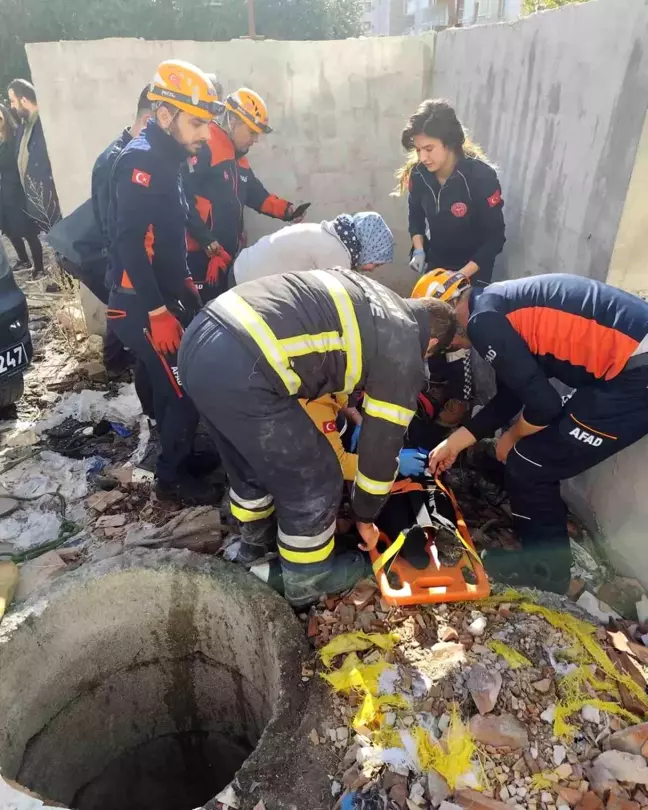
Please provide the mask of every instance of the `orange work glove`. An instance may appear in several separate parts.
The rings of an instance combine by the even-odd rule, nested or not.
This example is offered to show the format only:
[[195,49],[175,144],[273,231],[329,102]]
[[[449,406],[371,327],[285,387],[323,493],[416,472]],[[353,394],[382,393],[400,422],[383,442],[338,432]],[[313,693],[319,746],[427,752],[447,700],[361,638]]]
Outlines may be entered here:
[[183,332],[182,326],[178,320],[165,306],[149,314],[150,330],[150,339],[155,349],[159,352],[167,354],[175,354],[179,348]]
[[222,275],[228,268],[232,261],[232,257],[225,249],[221,247],[218,253],[213,255],[210,259],[208,264],[205,281],[209,285],[216,285],[220,280]]

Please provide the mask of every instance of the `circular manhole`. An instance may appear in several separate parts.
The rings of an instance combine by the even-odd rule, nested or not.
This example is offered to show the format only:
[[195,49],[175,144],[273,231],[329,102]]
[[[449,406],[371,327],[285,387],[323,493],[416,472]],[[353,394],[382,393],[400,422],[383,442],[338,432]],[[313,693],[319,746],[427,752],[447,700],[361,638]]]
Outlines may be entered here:
[[191,810],[206,803],[230,782],[252,752],[272,745],[272,730],[299,722],[299,680],[303,643],[299,624],[286,604],[249,575],[223,562],[210,563],[187,552],[147,551],[84,567],[5,618],[0,633],[0,771],[43,797],[79,810]]

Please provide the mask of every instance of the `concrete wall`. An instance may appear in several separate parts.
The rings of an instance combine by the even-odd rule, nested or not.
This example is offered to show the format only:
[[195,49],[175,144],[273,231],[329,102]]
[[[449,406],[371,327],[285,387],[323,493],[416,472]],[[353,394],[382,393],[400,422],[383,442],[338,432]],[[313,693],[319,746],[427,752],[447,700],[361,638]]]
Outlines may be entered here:
[[433,93],[453,100],[463,120],[491,157],[501,168],[508,242],[499,264],[500,276],[518,276],[562,270],[605,280],[646,111],[648,92],[648,8],[645,0],[600,0],[537,14],[514,23],[441,31],[436,40]]
[[[85,42],[40,43],[26,46],[36,88],[54,173],[64,214],[69,212],[89,196],[91,167],[97,155],[131,120],[138,95],[162,59],[184,58],[220,75],[227,91],[246,84],[260,92],[268,104],[274,133],[263,139],[250,155],[253,167],[268,189],[293,201],[313,201],[308,217],[315,221],[348,212],[377,208],[385,215],[395,233],[399,265],[385,271],[394,287],[409,292],[414,281],[407,265],[409,243],[405,202],[388,196],[395,183],[393,174],[404,158],[398,142],[404,120],[429,91],[433,39],[373,38],[326,42],[235,41],[226,43],[166,42],[120,39]],[[251,239],[280,227],[277,222],[251,212],[246,216]]]

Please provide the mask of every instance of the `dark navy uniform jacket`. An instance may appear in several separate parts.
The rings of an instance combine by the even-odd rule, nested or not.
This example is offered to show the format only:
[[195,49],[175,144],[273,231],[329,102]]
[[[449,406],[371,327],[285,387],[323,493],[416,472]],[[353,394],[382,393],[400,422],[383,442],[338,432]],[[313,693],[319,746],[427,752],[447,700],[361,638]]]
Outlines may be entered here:
[[552,377],[573,388],[605,384],[623,372],[630,359],[648,353],[648,302],[622,290],[592,279],[568,274],[547,274],[492,284],[484,290],[471,292],[468,335],[478,353],[490,363],[497,375],[498,394],[465,425],[478,440],[506,424],[522,407],[525,420],[536,426],[546,426],[562,412],[562,397],[550,382]]
[[451,175],[442,186],[434,174],[418,162],[411,171],[409,186],[409,236],[419,235],[426,236],[425,245],[428,269],[443,268],[449,270],[458,270],[471,260],[480,266],[476,281],[491,282],[494,260],[505,244],[505,230],[501,189],[495,170],[483,161],[472,158],[462,158]]
[[108,223],[109,189],[110,176],[116,159],[125,147],[132,139],[129,129],[125,129],[120,136],[107,147],[97,158],[92,171],[91,188],[92,207],[97,224],[107,247],[108,241]]
[[161,129],[155,121],[150,121],[140,135],[128,143],[116,160],[110,180],[110,201],[108,215],[109,254],[110,258],[108,276],[112,286],[123,291],[132,290],[148,312],[183,299],[186,294],[185,280],[188,276],[185,233],[187,206],[180,175],[181,164],[186,161],[187,153],[181,145]]

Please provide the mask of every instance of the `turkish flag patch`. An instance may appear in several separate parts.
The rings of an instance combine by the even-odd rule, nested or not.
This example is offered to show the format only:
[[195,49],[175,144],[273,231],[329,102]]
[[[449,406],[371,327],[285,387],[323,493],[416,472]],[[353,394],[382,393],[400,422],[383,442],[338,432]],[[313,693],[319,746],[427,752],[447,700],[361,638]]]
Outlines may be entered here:
[[132,182],[139,185],[143,186],[147,188],[150,187],[151,175],[141,170],[134,169],[132,175]]
[[492,208],[498,206],[502,201],[502,197],[501,190],[497,189],[491,196],[487,198],[488,205]]
[[465,216],[468,210],[467,205],[462,202],[457,202],[451,205],[451,213],[456,217],[460,218]]
[[333,420],[322,423],[322,429],[324,434],[329,434],[337,431],[336,422]]

